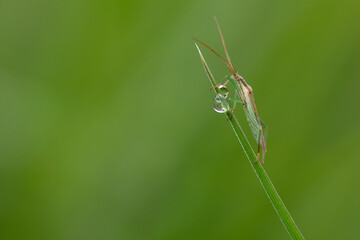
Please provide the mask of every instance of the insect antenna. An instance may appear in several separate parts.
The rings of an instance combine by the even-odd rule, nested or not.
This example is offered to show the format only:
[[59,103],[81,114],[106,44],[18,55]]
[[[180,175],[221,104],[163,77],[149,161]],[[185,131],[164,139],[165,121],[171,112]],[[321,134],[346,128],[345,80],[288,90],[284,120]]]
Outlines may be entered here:
[[225,43],[222,33],[220,26],[216,17],[214,15],[214,19],[217,25],[218,29],[218,30],[220,34],[224,49],[228,62],[228,66],[231,73],[234,75],[236,72],[235,68],[234,68],[229,56]]
[[198,42],[210,50],[219,58],[227,65],[229,66],[229,63],[214,50],[206,44],[199,40],[200,39],[194,38],[192,39]]
[[211,51],[226,64],[232,75],[233,73],[233,76],[236,72],[236,71],[232,65],[230,64],[222,57],[214,50],[206,44],[199,40],[200,39],[194,38],[192,39],[198,42],[207,48]]

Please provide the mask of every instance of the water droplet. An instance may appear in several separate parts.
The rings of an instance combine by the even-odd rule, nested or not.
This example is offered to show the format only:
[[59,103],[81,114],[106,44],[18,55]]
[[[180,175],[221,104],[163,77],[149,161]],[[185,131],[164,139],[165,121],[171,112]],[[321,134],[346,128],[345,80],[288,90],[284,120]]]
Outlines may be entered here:
[[221,94],[217,94],[214,99],[213,108],[216,112],[220,113],[224,113],[229,110],[230,107],[228,103],[225,98]]
[[222,97],[227,98],[229,94],[229,91],[227,87],[223,85],[220,85],[218,88],[219,93],[217,94],[220,94]]

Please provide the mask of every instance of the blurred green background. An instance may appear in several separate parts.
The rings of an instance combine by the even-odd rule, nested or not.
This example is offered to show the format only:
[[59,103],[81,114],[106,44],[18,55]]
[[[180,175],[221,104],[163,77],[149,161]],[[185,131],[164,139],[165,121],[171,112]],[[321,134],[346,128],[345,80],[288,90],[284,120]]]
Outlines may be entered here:
[[[360,2],[356,0],[330,1],[289,1],[285,0],[225,1],[89,1],[1,0],[0,8],[0,239],[122,239],[126,240],[197,239],[289,239],[224,116],[213,111],[211,105],[214,96],[191,37],[198,37],[224,55],[213,16],[218,16],[233,63],[253,88],[261,117],[269,126],[268,151],[265,166],[272,180],[305,237],[309,239],[360,239],[359,145],[360,123]],[[218,82],[227,74],[226,66],[206,49],[201,48]],[[237,117],[242,119],[243,127],[248,130],[240,107]]]

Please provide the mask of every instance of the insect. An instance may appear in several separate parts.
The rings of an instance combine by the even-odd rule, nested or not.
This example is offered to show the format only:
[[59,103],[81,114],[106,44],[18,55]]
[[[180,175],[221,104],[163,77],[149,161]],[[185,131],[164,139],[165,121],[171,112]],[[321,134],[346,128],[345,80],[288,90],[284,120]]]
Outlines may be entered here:
[[267,152],[266,145],[266,141],[268,129],[264,122],[259,117],[255,102],[254,97],[253,91],[250,85],[246,82],[244,78],[238,74],[231,61],[227,50],[220,26],[216,18],[214,17],[222,41],[227,61],[217,53],[210,47],[198,39],[194,38],[194,40],[198,42],[202,45],[207,48],[212,52],[226,64],[232,76],[227,76],[224,84],[220,85],[216,85],[213,77],[202,55],[200,50],[197,45],[199,53],[207,74],[210,79],[214,84],[213,88],[217,88],[221,86],[226,86],[230,82],[234,85],[235,91],[235,99],[228,99],[234,102],[232,112],[229,118],[230,119],[234,113],[237,102],[242,104],[249,125],[251,130],[252,134],[257,142],[258,146],[258,150],[256,162],[258,161],[261,153],[262,153],[262,157],[261,164],[264,164],[265,153]]

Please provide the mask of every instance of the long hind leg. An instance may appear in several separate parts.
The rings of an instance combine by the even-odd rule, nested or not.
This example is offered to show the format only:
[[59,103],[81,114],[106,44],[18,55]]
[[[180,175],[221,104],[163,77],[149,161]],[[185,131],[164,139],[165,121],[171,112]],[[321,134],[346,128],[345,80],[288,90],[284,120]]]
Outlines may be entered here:
[[262,132],[260,128],[259,133],[259,137],[257,143],[258,143],[258,147],[257,158],[256,157],[255,163],[257,163],[259,159],[260,155],[261,147],[261,140]]
[[233,109],[232,110],[230,115],[227,120],[230,120],[235,110],[236,106],[236,101],[234,101]]
[[262,149],[262,160],[261,162],[264,167],[264,162],[265,154],[267,151],[266,145],[266,141],[268,133],[268,128],[264,122],[260,119],[260,121],[262,129],[262,143],[261,141]]

